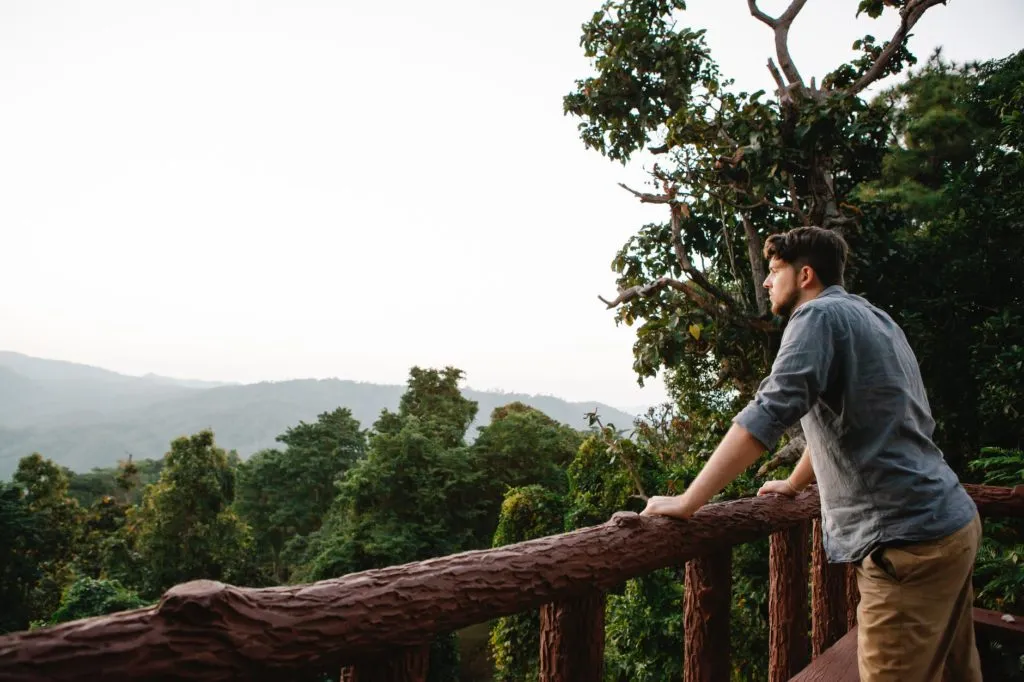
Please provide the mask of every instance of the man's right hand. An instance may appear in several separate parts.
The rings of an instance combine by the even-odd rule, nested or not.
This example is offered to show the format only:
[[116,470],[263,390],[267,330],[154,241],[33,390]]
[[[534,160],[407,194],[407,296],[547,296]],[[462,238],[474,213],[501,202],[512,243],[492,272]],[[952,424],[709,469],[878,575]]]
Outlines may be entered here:
[[766,482],[758,491],[757,495],[760,496],[767,494],[778,494],[790,497],[795,497],[798,491],[785,479],[781,480],[771,480]]

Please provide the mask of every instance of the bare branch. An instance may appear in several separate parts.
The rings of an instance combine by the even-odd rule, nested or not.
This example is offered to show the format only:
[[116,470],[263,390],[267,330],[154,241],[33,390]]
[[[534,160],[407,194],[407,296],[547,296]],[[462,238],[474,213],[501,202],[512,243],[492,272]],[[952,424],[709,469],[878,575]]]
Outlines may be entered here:
[[[808,0],[793,0],[784,12],[777,18],[773,18],[758,8],[756,0],[748,0],[748,7],[752,15],[773,29],[775,41],[776,55],[779,61],[779,66],[787,79],[790,86],[797,85],[803,90],[804,85],[801,77],[790,55],[788,47],[788,33],[793,22]],[[774,65],[770,63],[769,67],[780,86],[780,94],[785,91],[785,87],[781,85],[781,79],[774,70]]]
[[890,62],[895,54],[904,43],[910,30],[928,9],[938,4],[945,4],[946,0],[911,0],[900,10],[901,20],[900,25],[879,56],[866,73],[859,79],[846,91],[846,95],[856,95],[879,78]]
[[675,197],[669,194],[663,195],[659,195],[637,192],[623,183],[618,183],[620,187],[626,190],[638,198],[642,203],[665,204],[671,203]]
[[[610,301],[598,295],[599,300],[610,309],[639,297],[650,297],[666,288],[670,288],[680,292],[710,316],[717,318],[728,310],[723,306],[716,306],[715,302],[705,295],[699,292],[694,282],[681,281],[667,277],[663,277],[644,285],[639,285],[619,290],[618,296]],[[736,318],[739,323],[747,327],[758,331],[769,332],[776,329],[775,325],[770,321],[752,317],[740,316]]]
[[745,213],[740,214],[744,229],[747,243],[749,264],[751,268],[755,298],[757,306],[757,312],[762,315],[769,313],[769,302],[763,283],[767,276],[765,271],[763,255],[763,245],[755,227]]
[[776,20],[771,17],[757,7],[757,0],[748,0],[748,7],[752,15],[756,18],[774,29],[776,25]]
[[757,475],[762,476],[780,467],[795,464],[801,457],[806,447],[806,439],[798,423],[786,432],[790,437],[789,442],[782,448],[767,462],[758,469]]
[[716,309],[714,303],[705,296],[699,293],[692,282],[686,282],[666,277],[662,277],[644,285],[639,285],[625,289],[620,289],[619,294],[614,300],[609,301],[600,296],[597,297],[610,309],[639,297],[647,298],[666,288],[671,288],[682,293],[699,307],[710,315],[716,317],[720,315],[722,311]]

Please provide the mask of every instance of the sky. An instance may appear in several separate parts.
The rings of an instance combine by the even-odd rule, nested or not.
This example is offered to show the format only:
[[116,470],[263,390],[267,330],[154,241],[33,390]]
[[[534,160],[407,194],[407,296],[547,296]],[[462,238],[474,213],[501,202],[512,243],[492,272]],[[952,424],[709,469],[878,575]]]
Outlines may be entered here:
[[[0,349],[142,374],[241,382],[328,377],[403,384],[411,366],[462,368],[471,388],[550,395],[633,408],[662,401],[666,391],[657,379],[641,389],[632,370],[633,328],[618,326],[596,296],[616,293],[610,263],[619,247],[644,223],[664,220],[663,207],[639,204],[616,183],[643,184],[643,160],[624,167],[584,148],[560,100],[589,69],[578,43],[581,25],[600,5],[600,0],[377,2],[290,0],[3,0],[0,4]],[[1000,58],[1024,47],[1022,0],[953,0],[929,10],[914,31],[910,49],[923,58],[939,45],[952,60]],[[765,64],[773,49],[771,30],[751,17],[743,0],[692,0],[681,22],[707,30],[712,54],[740,89],[772,88]],[[896,20],[853,19],[857,0],[810,0],[790,31],[791,53],[804,78],[820,77],[852,55],[851,42],[869,31],[881,41],[893,33]],[[760,7],[777,15],[787,3],[774,1]]]

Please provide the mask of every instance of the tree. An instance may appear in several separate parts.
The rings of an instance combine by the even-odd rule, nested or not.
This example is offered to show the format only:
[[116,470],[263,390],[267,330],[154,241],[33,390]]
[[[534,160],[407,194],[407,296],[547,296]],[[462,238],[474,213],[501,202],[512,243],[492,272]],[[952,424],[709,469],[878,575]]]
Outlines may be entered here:
[[495,409],[487,426],[481,428],[471,448],[474,469],[481,474],[482,482],[479,494],[485,506],[483,520],[485,526],[480,532],[481,544],[489,543],[494,535],[501,507],[509,489],[538,485],[555,492],[564,493],[567,488],[565,468],[571,461],[583,440],[583,434],[557,422],[538,410],[518,401]]
[[[366,457],[355,462],[338,484],[338,494],[321,529],[310,536],[303,563],[292,578],[304,580],[324,579],[352,572],[441,556],[470,548],[483,511],[477,494],[481,480],[464,443],[465,432],[476,416],[477,404],[463,397],[458,387],[463,371],[450,367],[440,370],[413,368],[397,413],[384,410],[372,430]],[[454,635],[441,636],[432,644],[429,680],[448,680],[454,676],[458,661]]]
[[853,241],[863,227],[861,211],[849,199],[854,187],[878,174],[887,134],[886,109],[871,106],[860,96],[868,85],[915,62],[904,44],[909,31],[938,0],[861,1],[857,11],[873,17],[896,10],[902,19],[896,33],[881,46],[869,35],[853,44],[862,56],[832,70],[819,86],[803,79],[788,50],[788,32],[806,0],[793,0],[781,16],[771,17],[748,0],[751,15],[772,30],[777,56],[768,65],[777,87],[774,94],[735,92],[712,58],[701,31],[676,25],[676,16],[686,8],[683,0],[608,0],[583,27],[582,46],[596,74],[580,80],[564,100],[565,111],[578,118],[583,143],[614,160],[627,161],[645,150],[657,157],[650,174],[653,193],[626,188],[641,201],[666,206],[668,222],[642,226],[613,259],[619,295],[605,303],[616,310],[616,322],[639,323],[633,365],[641,382],[664,368],[672,394],[713,398],[723,389],[749,398],[773,357],[780,334],[761,284],[767,274],[761,253],[766,235],[800,224],[813,224],[844,231]]
[[76,501],[68,496],[68,478],[64,469],[39,454],[35,453],[21,459],[12,481],[19,490],[27,512],[33,516],[33,525],[39,534],[39,542],[26,547],[39,575],[29,594],[29,611],[33,621],[46,620],[57,607],[62,591],[73,579],[72,560],[81,535],[81,511]]
[[86,577],[77,579],[64,593],[59,607],[53,614],[49,622],[54,624],[143,607],[147,604],[135,593],[125,588],[116,581],[101,580]]
[[982,445],[1016,448],[1024,444],[1024,434],[1018,412],[1024,378],[1024,303],[1018,286],[1024,276],[1024,150],[1021,146],[1023,124],[1018,110],[1024,69],[1023,51],[1005,59],[958,66],[944,62],[938,53],[903,83],[881,94],[878,104],[890,107],[892,124],[880,177],[859,187],[856,196],[868,214],[898,215],[899,222],[890,232],[866,234],[861,243],[863,257],[884,265],[862,273],[861,284],[879,304],[890,308],[914,342],[948,456],[959,466]]
[[398,414],[398,418],[415,417],[420,421],[422,429],[443,447],[455,447],[463,445],[466,432],[477,414],[477,403],[462,396],[458,384],[464,377],[464,371],[450,366],[442,370],[411,368],[407,391],[401,397]]
[[[270,572],[281,582],[288,580],[289,566],[282,554],[295,554],[304,544],[308,535],[319,528],[336,495],[336,481],[357,461],[365,455],[366,436],[347,408],[321,413],[313,424],[302,422],[276,438],[288,448],[283,451],[275,449],[260,451],[238,468],[238,491],[235,506],[242,518],[251,526],[258,551]],[[292,552],[284,551],[290,542],[292,546]]]
[[238,584],[249,584],[259,579],[254,573],[251,532],[230,507],[234,494],[234,476],[224,450],[215,446],[213,432],[205,430],[195,435],[176,439],[165,457],[165,466],[158,482],[147,488],[133,523],[135,527],[135,545],[144,569],[141,595],[154,597],[175,584],[194,579],[222,580]]
[[33,617],[31,599],[32,592],[42,576],[37,558],[45,547],[45,533],[41,523],[41,518],[32,514],[19,488],[3,481],[0,485],[0,603],[3,607],[0,611],[0,633],[27,629]]

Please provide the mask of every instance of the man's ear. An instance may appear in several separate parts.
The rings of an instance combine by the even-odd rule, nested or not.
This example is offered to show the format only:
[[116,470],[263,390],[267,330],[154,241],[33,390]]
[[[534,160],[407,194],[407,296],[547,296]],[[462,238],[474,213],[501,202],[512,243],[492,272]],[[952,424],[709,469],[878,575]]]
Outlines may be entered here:
[[798,281],[797,283],[799,287],[807,287],[812,286],[815,280],[816,274],[811,266],[805,265],[800,268],[798,275]]

